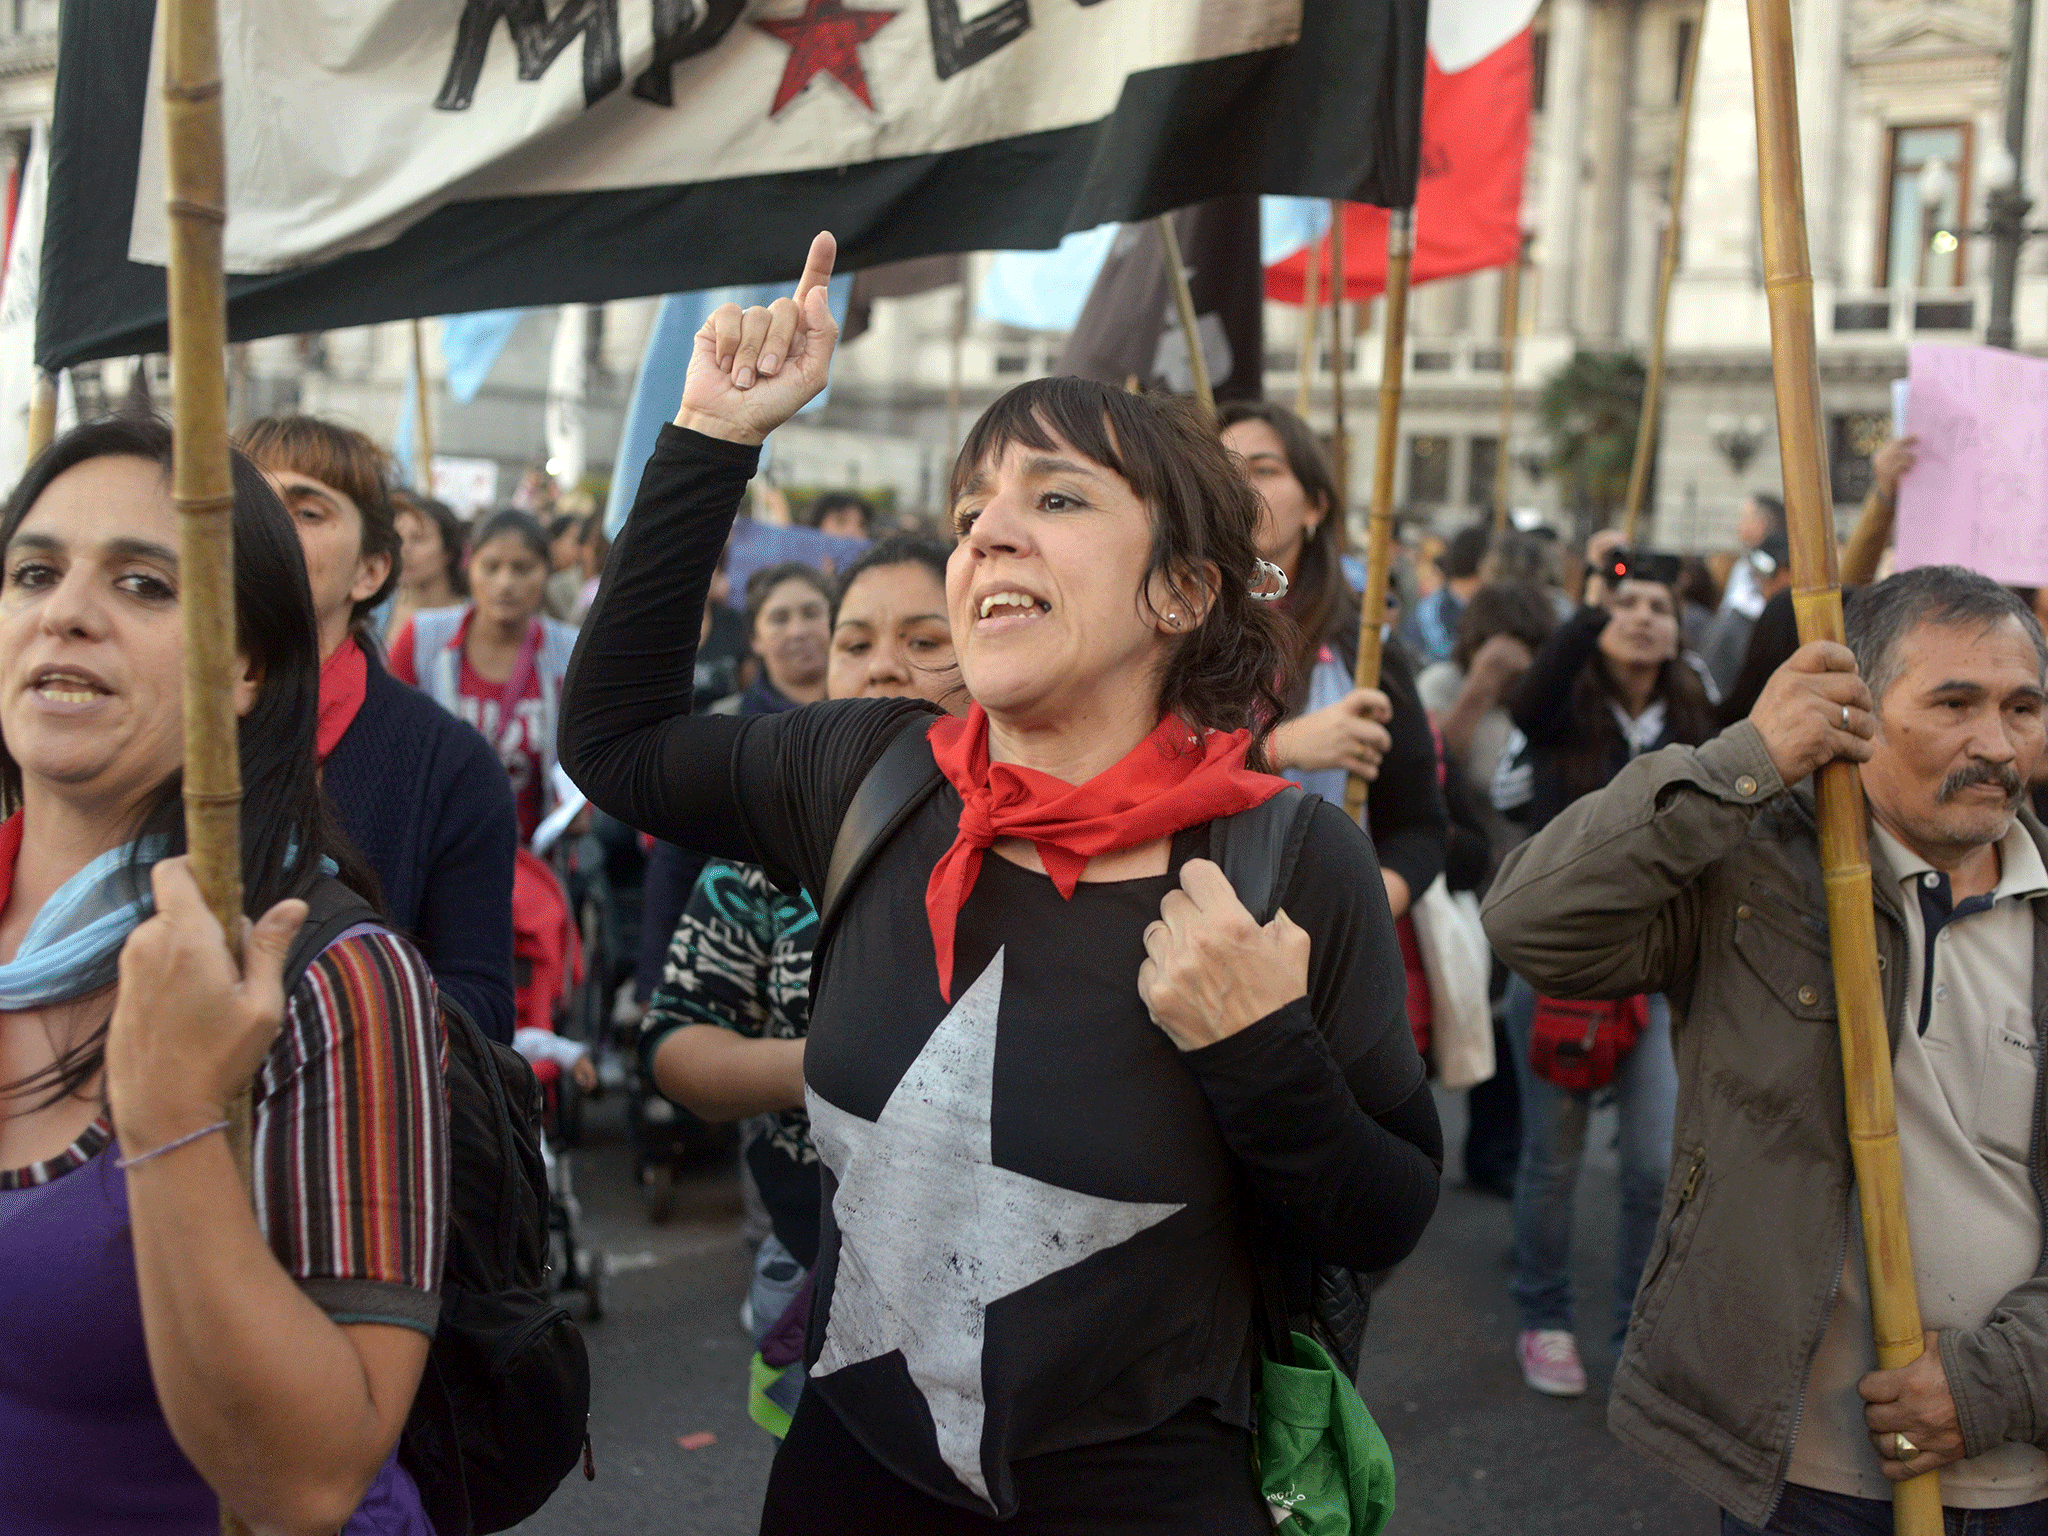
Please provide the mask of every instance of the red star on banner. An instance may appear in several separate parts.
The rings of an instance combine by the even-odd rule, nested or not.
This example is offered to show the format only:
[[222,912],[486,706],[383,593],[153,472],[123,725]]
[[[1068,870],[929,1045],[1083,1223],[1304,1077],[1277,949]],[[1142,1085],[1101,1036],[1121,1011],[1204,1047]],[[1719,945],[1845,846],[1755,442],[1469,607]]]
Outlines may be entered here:
[[857,49],[897,15],[896,11],[846,8],[842,0],[807,0],[802,17],[782,20],[757,20],[752,24],[790,46],[791,50],[769,115],[776,116],[821,72],[836,77],[865,108],[875,109]]

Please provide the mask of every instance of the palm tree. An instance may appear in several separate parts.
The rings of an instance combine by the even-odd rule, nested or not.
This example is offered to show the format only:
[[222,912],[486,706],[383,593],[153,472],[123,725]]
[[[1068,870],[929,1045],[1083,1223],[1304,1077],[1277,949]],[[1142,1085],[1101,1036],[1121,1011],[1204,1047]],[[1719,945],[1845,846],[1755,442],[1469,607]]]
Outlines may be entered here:
[[1582,524],[1581,537],[1608,523],[1626,496],[1645,384],[1645,367],[1633,353],[1579,352],[1543,386],[1541,412],[1551,445],[1551,469],[1563,477],[1573,510]]

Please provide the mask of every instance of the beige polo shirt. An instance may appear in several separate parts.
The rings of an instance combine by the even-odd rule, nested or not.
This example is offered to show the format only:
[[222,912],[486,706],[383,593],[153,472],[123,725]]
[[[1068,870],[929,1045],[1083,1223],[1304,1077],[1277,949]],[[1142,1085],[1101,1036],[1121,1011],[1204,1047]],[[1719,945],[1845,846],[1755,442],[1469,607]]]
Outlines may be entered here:
[[[1908,982],[1894,1076],[1906,1206],[1924,1327],[1969,1330],[1982,1326],[2002,1296],[2035,1275],[2042,1248],[2041,1214],[2029,1173],[2037,1067],[2033,988],[2036,900],[2048,895],[2048,872],[2031,837],[2015,822],[1999,846],[2002,874],[1988,901],[1977,897],[1936,927],[1930,968],[1922,889],[1940,913],[1950,909],[1945,878],[1880,828],[1871,832],[1899,882],[1908,938]],[[1852,1197],[1848,1250],[1837,1301],[1813,1366],[1788,1477],[1793,1483],[1874,1499],[1889,1499],[1891,1489],[1868,1437],[1857,1382],[1877,1366],[1870,1328],[1865,1254]],[[2000,1508],[2048,1498],[2048,1455],[2030,1444],[2009,1443],[1942,1469],[1943,1503],[1960,1508]]]

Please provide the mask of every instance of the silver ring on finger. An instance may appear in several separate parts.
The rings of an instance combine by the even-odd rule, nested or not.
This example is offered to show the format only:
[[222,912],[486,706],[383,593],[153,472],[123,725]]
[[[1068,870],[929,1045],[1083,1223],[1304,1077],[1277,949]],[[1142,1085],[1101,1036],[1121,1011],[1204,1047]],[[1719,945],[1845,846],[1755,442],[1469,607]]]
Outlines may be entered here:
[[1849,706],[1845,703],[1841,705],[1841,727],[1845,732],[1849,729],[1850,723],[1850,715]]

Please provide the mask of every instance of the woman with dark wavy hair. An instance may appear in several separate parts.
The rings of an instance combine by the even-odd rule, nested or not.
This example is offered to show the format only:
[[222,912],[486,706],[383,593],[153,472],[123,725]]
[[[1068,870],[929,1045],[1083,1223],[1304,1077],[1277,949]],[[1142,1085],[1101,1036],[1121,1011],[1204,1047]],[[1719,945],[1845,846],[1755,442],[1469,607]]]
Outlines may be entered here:
[[564,763],[602,807],[662,838],[764,865],[778,884],[820,892],[848,806],[879,757],[899,741],[928,750],[936,787],[895,828],[847,899],[817,969],[803,1077],[825,1194],[803,1396],[773,1470],[761,1528],[772,1533],[1012,1531],[1270,1533],[1249,1463],[1256,1232],[1270,1219],[1327,1260],[1372,1271],[1409,1252],[1435,1204],[1441,1133],[1401,1007],[1400,959],[1370,843],[1335,809],[1317,812],[1280,914],[1262,927],[1205,854],[1210,821],[1262,804],[1285,786],[1257,769],[1278,702],[1285,632],[1258,601],[1257,500],[1194,407],[1065,378],[1020,385],[983,414],[954,466],[946,601],[961,677],[974,703],[963,720],[916,699],[844,698],[750,720],[688,715],[700,603],[764,437],[824,387],[836,331],[823,299],[835,246],[820,235],[795,300],[714,314],[699,335],[675,427],[664,428],[569,676],[563,731]]
[[[1284,682],[1285,715],[1271,735],[1268,751],[1274,770],[1341,806],[1353,772],[1372,785],[1366,813],[1391,908],[1398,920],[1444,868],[1449,820],[1440,788],[1437,747],[1407,653],[1390,639],[1384,650],[1379,688],[1353,687],[1362,616],[1342,563],[1343,523],[1333,472],[1307,423],[1283,405],[1233,401],[1218,408],[1222,444],[1238,459],[1260,500],[1259,553],[1288,577],[1288,594],[1279,609],[1291,622]],[[1417,952],[1410,985],[1424,984]]]
[[[249,929],[241,974],[181,855],[182,637],[171,431],[156,419],[119,418],[74,430],[38,458],[0,517],[0,771],[17,811],[0,828],[0,1308],[0,1512],[8,1532],[201,1536],[218,1530],[217,1500],[258,1530],[432,1536],[415,1487],[393,1457],[437,1323],[448,1166],[440,1033],[430,972],[409,943],[374,923],[348,930],[316,957],[287,997],[281,982],[287,953],[327,870],[373,901],[377,884],[338,832],[321,796],[316,748],[321,673],[313,602],[296,532],[262,473],[238,453],[233,463],[242,872]],[[226,1105],[253,1079],[254,1196],[225,1143]]]

